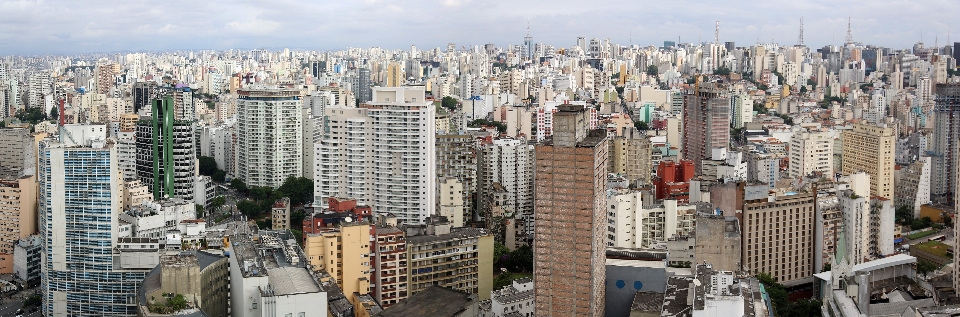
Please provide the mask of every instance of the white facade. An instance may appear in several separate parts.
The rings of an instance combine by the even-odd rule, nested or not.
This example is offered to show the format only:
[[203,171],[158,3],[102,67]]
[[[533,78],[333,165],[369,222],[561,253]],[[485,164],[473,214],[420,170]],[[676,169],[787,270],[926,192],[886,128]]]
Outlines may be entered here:
[[731,109],[733,109],[733,128],[743,128],[745,123],[753,122],[753,102],[748,94],[738,94],[729,99],[732,104]]
[[302,103],[299,90],[262,89],[258,90],[241,91],[238,101],[237,144],[237,167],[236,176],[245,181],[247,186],[267,186],[275,188],[280,186],[288,176],[302,176],[303,161],[302,152],[302,117],[301,113]]
[[790,140],[789,155],[789,177],[800,177],[808,175],[813,172],[821,172],[825,175],[831,175],[833,171],[833,148],[834,140],[832,134],[828,131],[804,131],[795,133]]
[[889,255],[893,253],[894,221],[895,213],[892,201],[881,198],[869,199],[863,196],[859,196],[851,191],[839,191],[838,196],[843,217],[844,229],[847,239],[847,251],[850,257],[850,264],[857,264],[879,258],[879,255]]
[[512,281],[512,284],[492,292],[490,302],[490,311],[484,311],[482,307],[480,317],[503,317],[514,313],[523,316],[534,316],[535,312],[534,297],[534,282],[530,279],[520,279]]
[[676,200],[663,200],[661,205],[643,207],[640,191],[616,190],[609,190],[607,194],[608,210],[608,227],[607,246],[623,248],[648,248],[657,243],[664,242],[673,235],[688,236],[695,230],[695,223],[696,205],[678,205]]
[[500,184],[506,192],[506,200],[502,210],[506,212],[512,212],[516,219],[523,222],[526,234],[533,234],[533,219],[534,153],[534,146],[528,144],[525,139],[500,138],[494,140],[490,143],[481,145],[478,154],[477,182],[478,204],[478,209],[481,213],[491,211],[492,194],[495,190],[495,184]]
[[438,190],[438,210],[440,215],[446,217],[451,224],[455,227],[463,227],[464,223],[464,211],[463,184],[456,178],[450,177],[440,180],[437,186]]
[[420,223],[427,217],[436,213],[436,160],[435,107],[425,100],[425,93],[422,87],[382,87],[374,89],[372,102],[362,108],[356,108],[331,106],[325,109],[325,120],[322,139],[315,147],[315,196],[314,201],[324,201],[329,197],[352,197],[362,204],[370,205],[375,213],[392,213],[405,223]]
[[120,214],[119,219],[132,225],[134,230],[132,237],[163,239],[168,232],[177,229],[179,224],[184,220],[189,220],[196,219],[196,213],[193,201],[188,201],[176,198],[162,201],[163,202],[146,201],[132,210]]

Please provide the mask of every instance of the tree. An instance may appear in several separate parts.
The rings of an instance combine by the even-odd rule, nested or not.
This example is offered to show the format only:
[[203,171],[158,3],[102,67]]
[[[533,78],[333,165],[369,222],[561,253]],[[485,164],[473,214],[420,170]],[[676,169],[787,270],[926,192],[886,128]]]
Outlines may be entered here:
[[52,108],[49,114],[49,119],[53,119],[55,120],[59,118],[58,107],[56,107],[56,106]]
[[271,197],[273,197],[273,193],[274,191],[272,187],[266,186],[255,186],[249,189],[250,197],[257,202],[268,201],[272,204],[274,201],[269,201]]
[[300,205],[312,200],[314,187],[313,189],[314,184],[313,180],[302,177],[289,176],[277,190],[279,197],[288,197],[291,199],[291,203],[295,205]]
[[948,227],[952,227],[952,216],[948,213],[944,212],[941,216],[942,217],[944,226]]
[[290,217],[291,227],[296,228],[301,228],[302,230],[302,224],[305,219],[306,215],[305,211],[302,209],[298,209],[292,212]]
[[935,264],[926,260],[925,260],[920,259],[917,263],[917,272],[926,277],[928,273],[932,272],[938,269],[938,266]]
[[730,74],[731,72],[732,71],[728,68],[724,66],[725,67],[721,67],[714,70],[713,74],[716,75],[721,75],[726,76]]
[[494,247],[494,263],[498,264],[497,267],[501,267],[500,264],[501,258],[505,255],[509,254],[510,252],[508,248],[501,243],[499,242],[495,242]]
[[217,170],[217,172],[212,175],[211,178],[212,180],[216,182],[221,183],[225,181],[226,173],[225,171],[221,170]]
[[932,219],[929,217],[925,216],[920,219],[925,228],[931,226],[932,222]]
[[901,206],[896,208],[895,212],[895,216],[896,222],[902,225],[910,225],[913,220],[913,211],[910,207],[905,205],[906,206]]
[[211,176],[215,174],[218,170],[217,164],[214,158],[205,156],[199,156],[199,174],[206,176]]
[[238,191],[244,192],[248,190],[247,186],[246,185],[243,181],[238,178],[231,179],[230,186]]
[[650,76],[658,76],[659,73],[658,68],[656,65],[649,65],[646,71],[646,74]]
[[485,119],[476,119],[469,123],[467,127],[472,127],[489,126],[493,126],[497,128],[498,132],[502,133],[506,131],[506,126],[504,123],[495,121],[489,121]]
[[247,199],[236,202],[238,203],[236,205],[238,211],[242,214],[249,217],[254,217],[259,216],[262,210],[259,205],[252,201]]
[[35,124],[39,122],[47,119],[47,113],[42,109],[38,107],[30,107],[32,108],[22,109],[18,110],[15,116],[18,119],[23,122],[28,122],[31,124]]
[[456,109],[458,104],[458,102],[455,98],[448,96],[446,96],[442,98],[441,102],[441,106],[452,111]]
[[649,130],[649,127],[647,123],[639,120],[634,122],[635,124],[635,126],[638,130],[643,131]]
[[204,213],[204,209],[203,205],[197,204],[195,204],[195,208],[196,216],[197,219],[203,218]]
[[221,196],[220,196],[213,198],[211,201],[211,208],[215,210],[219,210],[219,208],[223,206],[226,202],[225,197]]
[[800,92],[803,93],[807,93],[808,90],[807,90],[806,86],[801,86],[800,88]]

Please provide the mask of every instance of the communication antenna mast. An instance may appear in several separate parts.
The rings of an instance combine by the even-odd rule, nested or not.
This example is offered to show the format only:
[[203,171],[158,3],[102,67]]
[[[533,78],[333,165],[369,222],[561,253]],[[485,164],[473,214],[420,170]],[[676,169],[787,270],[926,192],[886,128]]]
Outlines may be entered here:
[[803,17],[801,17],[800,20],[800,30],[798,40],[798,44],[799,46],[803,46],[804,45],[804,41],[803,37],[804,33],[803,24]]
[[846,38],[846,43],[849,44],[853,43],[852,32],[851,21],[852,23],[852,18],[848,17],[848,28]]
[[719,44],[720,43],[719,38],[719,31],[720,25],[719,27],[719,22],[717,19],[716,23],[715,32],[715,43]]

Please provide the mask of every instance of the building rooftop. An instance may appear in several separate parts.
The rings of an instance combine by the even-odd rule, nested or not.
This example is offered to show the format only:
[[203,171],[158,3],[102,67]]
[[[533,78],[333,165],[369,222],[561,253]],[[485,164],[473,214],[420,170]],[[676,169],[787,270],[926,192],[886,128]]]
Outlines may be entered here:
[[638,291],[635,296],[632,304],[631,305],[631,311],[646,312],[659,312],[663,310],[664,298],[664,293]]
[[259,230],[253,225],[238,226],[231,242],[233,255],[239,264],[244,277],[261,276],[268,276],[270,270],[286,267],[293,267],[306,269],[307,259],[291,231],[277,231]]
[[269,289],[260,291],[269,296],[279,296],[297,294],[321,292],[321,289],[307,270],[299,267],[282,267],[268,270]]
[[388,317],[426,316],[437,317],[457,316],[465,311],[465,307],[476,301],[476,295],[469,294],[448,288],[434,285],[399,302],[380,313],[379,316]]
[[464,228],[452,228],[450,234],[430,235],[425,235],[407,236],[407,244],[422,244],[440,241],[457,240],[480,237],[488,235],[490,234],[486,229],[480,228],[471,228],[468,227]]

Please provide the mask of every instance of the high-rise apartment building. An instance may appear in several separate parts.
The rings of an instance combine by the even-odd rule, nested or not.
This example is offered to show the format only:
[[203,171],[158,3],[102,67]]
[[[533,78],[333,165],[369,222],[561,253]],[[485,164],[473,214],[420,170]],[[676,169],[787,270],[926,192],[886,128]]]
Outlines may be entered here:
[[357,72],[358,78],[358,87],[354,87],[359,104],[368,102],[372,100],[372,93],[371,74],[370,69],[365,67],[360,67]]
[[833,170],[833,137],[829,131],[799,131],[790,139],[789,156],[789,176],[794,178],[806,176],[814,172],[819,172],[826,176],[831,175]]
[[302,102],[299,90],[285,89],[255,89],[253,90],[240,90],[237,102],[237,135],[236,150],[237,164],[236,177],[242,180],[249,186],[260,186],[279,187],[290,176],[302,177],[302,141]]
[[851,174],[859,172],[866,172],[870,177],[870,195],[882,197],[890,200],[894,199],[894,182],[896,139],[894,129],[883,124],[877,125],[857,123],[852,130],[842,131],[841,136],[843,145],[841,171],[846,174]]
[[[525,139],[504,138],[499,138],[483,144],[479,148],[477,169],[478,173],[478,208],[479,214],[485,217],[494,217],[493,210],[498,207],[504,213],[508,213],[523,224],[523,235],[532,235],[533,225],[534,148]],[[504,204],[496,206],[495,202],[500,201],[494,197],[499,188],[503,188],[505,195]]]
[[350,197],[365,205],[370,205],[377,214],[392,213],[405,224],[421,223],[428,216],[435,214],[436,204],[436,162],[435,107],[426,100],[423,87],[398,87],[394,88],[376,88],[373,92],[373,101],[358,108],[326,107],[323,139],[315,147],[315,201],[324,201],[329,197]]
[[[477,186],[477,156],[476,142],[472,136],[468,134],[452,134],[448,135],[436,135],[437,173],[437,179],[452,178],[456,179],[462,186],[462,193],[459,193],[464,205],[464,214],[460,216],[468,220],[473,220],[473,201]],[[455,218],[447,218],[451,220]]]
[[620,174],[625,177],[633,184],[639,186],[643,186],[651,184],[653,172],[652,159],[652,144],[648,138],[635,128],[624,128],[622,134],[610,139],[611,146],[610,153],[610,172]]
[[[138,122],[136,134],[136,165],[137,174],[143,184],[147,185],[156,201],[165,198],[179,198],[187,200],[192,200],[194,196],[194,184],[196,175],[196,155],[194,145],[194,127],[191,122],[176,120],[174,114],[174,104],[172,99],[168,97],[163,99],[155,100],[152,106],[152,119]],[[126,150],[126,146],[117,146],[118,150]],[[125,159],[124,167],[128,167]],[[122,145],[126,141],[120,141]]]
[[893,201],[878,197],[870,198],[859,196],[850,190],[841,190],[837,194],[843,219],[843,229],[846,235],[846,249],[850,258],[848,259],[852,265],[858,264],[879,258],[893,253],[893,240],[883,237],[892,237],[894,228],[894,212]]
[[[14,171],[18,173],[23,169],[27,168],[31,169],[34,167],[36,158],[35,139],[31,136],[30,129],[19,128],[13,129],[0,129],[0,173]],[[30,171],[31,175],[34,172]]]
[[394,60],[387,65],[387,72],[384,87],[398,87],[402,86],[405,81],[402,65]]
[[18,176],[14,174],[6,174],[0,169],[0,214],[4,218],[0,223],[0,274],[14,274],[14,251],[17,241],[25,238],[37,232],[37,187],[35,175],[23,176]]
[[673,199],[662,200],[657,203],[643,202],[641,192],[636,190],[621,189],[607,191],[608,216],[607,243],[608,247],[629,248],[650,248],[657,243],[662,243],[673,237],[690,237],[694,230],[694,220],[697,210],[697,205],[679,204],[677,200]]
[[114,63],[109,63],[105,64],[101,64],[96,66],[97,93],[102,94],[109,95],[112,88],[116,87],[116,77],[120,75],[121,65]]
[[922,205],[930,203],[931,167],[932,158],[926,155],[922,155],[915,161],[906,167],[896,171],[895,184],[895,195],[894,204],[895,208],[906,207],[913,212],[914,218],[920,218],[920,210]]
[[[106,140],[105,126],[80,127],[61,135],[61,140],[46,139],[40,143],[39,186],[39,229],[44,241],[41,290],[43,301],[42,310],[45,316],[136,316],[136,292],[149,269],[156,267],[159,247],[156,239],[118,238],[118,217],[121,206],[116,150],[111,141]],[[137,249],[137,254],[119,254],[123,249]]]
[[698,87],[687,92],[684,96],[683,125],[682,151],[684,159],[693,161],[697,171],[701,171],[701,161],[710,157],[713,148],[727,148],[730,141],[729,128],[731,120],[729,98],[725,96],[723,87],[716,83],[700,83]]
[[957,165],[956,149],[960,147],[960,84],[941,84],[936,86],[935,104],[933,113],[934,125],[933,134],[929,148],[932,159],[931,182],[931,198],[936,201],[945,202],[952,198],[953,194],[959,192],[956,187],[957,179]]
[[156,82],[138,82],[133,84],[132,92],[133,106],[134,113],[140,113],[140,110],[145,108],[150,110],[154,99],[157,88]]
[[589,116],[582,105],[561,105],[553,116],[554,124],[553,136],[535,148],[536,155],[535,206],[536,237],[534,249],[535,310],[539,315],[552,316],[604,316],[604,299],[606,235],[607,226],[605,189],[609,146],[605,130],[589,130]]
[[752,273],[767,273],[783,285],[792,285],[813,275],[814,239],[814,218],[816,203],[816,193],[807,193],[785,196],[778,196],[772,201],[768,200],[766,185],[758,185],[762,190],[752,190],[748,187],[744,199],[742,218],[742,247],[741,266],[744,271]]

